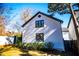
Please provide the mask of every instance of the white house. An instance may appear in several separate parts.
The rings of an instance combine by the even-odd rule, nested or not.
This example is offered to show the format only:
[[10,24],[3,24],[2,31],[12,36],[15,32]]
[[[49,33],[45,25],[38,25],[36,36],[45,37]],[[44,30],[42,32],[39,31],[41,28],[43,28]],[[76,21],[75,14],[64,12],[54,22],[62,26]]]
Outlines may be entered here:
[[46,42],[50,42],[55,45],[54,46],[53,48],[63,51],[64,51],[64,42],[62,34],[61,23],[62,23],[64,22],[56,18],[50,16],[41,12],[39,12],[37,13],[30,19],[21,26],[23,27],[22,34],[22,42],[25,43],[37,42],[41,41]]
[[71,51],[72,47],[71,49],[71,42],[69,32],[68,28],[62,28],[63,37],[64,41],[65,51]]
[[71,16],[67,27],[69,31],[69,35],[71,43],[71,52],[75,53],[73,54],[78,54],[79,56],[79,10],[74,10],[74,14],[76,18],[75,22],[73,18],[71,14]]

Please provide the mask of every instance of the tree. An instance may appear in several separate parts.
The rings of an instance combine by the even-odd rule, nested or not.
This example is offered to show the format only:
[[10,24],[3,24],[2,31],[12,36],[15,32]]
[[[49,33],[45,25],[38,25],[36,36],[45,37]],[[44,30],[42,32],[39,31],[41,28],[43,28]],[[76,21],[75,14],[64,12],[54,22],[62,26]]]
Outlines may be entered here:
[[77,7],[78,11],[79,9],[79,3],[75,3],[74,5],[73,3],[73,7]]
[[5,31],[4,22],[3,18],[4,20],[4,18],[0,16],[0,35],[3,35]]
[[11,12],[11,10],[14,10],[10,7],[5,7],[3,3],[1,3],[0,6],[0,35],[6,35],[5,28],[6,23],[7,25],[7,20],[5,19],[8,19],[9,15]]
[[0,3],[0,16],[5,18],[4,19],[5,24],[7,24],[8,20],[6,19],[9,19],[10,15],[12,12],[10,12],[14,9],[11,7],[5,6],[4,3]]
[[68,4],[60,3],[62,4],[58,3],[49,3],[48,6],[48,12],[52,14],[50,15],[55,15],[53,14],[58,13],[61,14],[59,15],[66,14],[70,13],[69,9],[69,5]]
[[[77,27],[77,22],[76,24],[77,20],[76,17],[74,13],[74,8],[72,7],[78,7],[77,10],[79,9],[79,4],[74,3],[76,4],[64,3],[59,4],[61,3],[59,3],[55,4],[57,3],[51,4],[53,3],[49,3],[48,6],[48,12],[52,14],[50,15],[54,15],[55,13],[59,13],[60,15],[67,14],[71,14],[73,23],[74,24],[74,28],[76,33],[77,41],[77,47],[79,50],[78,44],[79,46],[78,42],[79,44],[79,35]],[[78,52],[79,52],[79,51],[78,50]]]
[[26,21],[25,22],[29,20],[31,17],[31,12],[32,10],[28,8],[29,9],[24,8],[22,11],[21,16],[22,20]]

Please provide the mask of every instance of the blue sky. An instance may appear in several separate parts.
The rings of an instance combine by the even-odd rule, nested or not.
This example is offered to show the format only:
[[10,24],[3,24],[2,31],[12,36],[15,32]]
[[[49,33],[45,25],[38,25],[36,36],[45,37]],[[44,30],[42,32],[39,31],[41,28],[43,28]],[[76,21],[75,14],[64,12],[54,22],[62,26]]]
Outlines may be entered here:
[[[35,12],[40,11],[44,13],[49,14],[47,12],[48,8],[48,4],[46,3],[8,3],[3,5],[6,7],[11,7],[15,10],[12,11],[13,14],[17,13],[18,15],[20,13],[22,8],[29,8],[33,9],[33,13],[37,13]],[[69,21],[70,15],[69,14],[61,15],[57,14],[54,16],[64,21],[62,25],[62,27],[67,27]],[[12,16],[12,15],[11,14],[11,16]]]

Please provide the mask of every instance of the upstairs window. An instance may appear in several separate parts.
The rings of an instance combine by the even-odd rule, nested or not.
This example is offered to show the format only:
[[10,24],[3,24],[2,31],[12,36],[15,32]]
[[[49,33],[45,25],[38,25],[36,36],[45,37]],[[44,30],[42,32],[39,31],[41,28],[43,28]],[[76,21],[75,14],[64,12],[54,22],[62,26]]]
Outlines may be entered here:
[[44,27],[44,20],[37,20],[35,23],[35,27],[37,28]]
[[44,33],[36,33],[36,41],[44,41]]

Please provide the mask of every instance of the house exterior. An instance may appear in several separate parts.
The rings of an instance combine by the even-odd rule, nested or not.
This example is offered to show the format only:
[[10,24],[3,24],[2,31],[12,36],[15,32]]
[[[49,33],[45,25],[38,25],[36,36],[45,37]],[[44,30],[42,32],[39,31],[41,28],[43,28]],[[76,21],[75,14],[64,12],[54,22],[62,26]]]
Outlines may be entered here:
[[55,45],[53,46],[52,47],[59,50],[64,51],[64,43],[62,34],[61,23],[64,22],[56,18],[50,16],[41,12],[39,12],[37,13],[30,19],[22,25],[23,29],[22,27],[22,42],[25,43],[39,42],[41,41],[46,42],[51,42],[51,43]]
[[75,10],[74,13],[75,16],[77,20],[75,20],[75,24],[72,17],[73,16],[71,16],[67,27],[69,31],[69,35],[70,39],[71,43],[70,41],[71,45],[71,50],[74,54],[78,54],[79,56],[79,10]]
[[63,37],[64,41],[65,51],[71,51],[72,47],[71,49],[71,42],[69,34],[69,32],[68,28],[62,28]]
[[68,28],[62,28],[63,38],[65,40],[70,40],[69,37],[69,33]]

